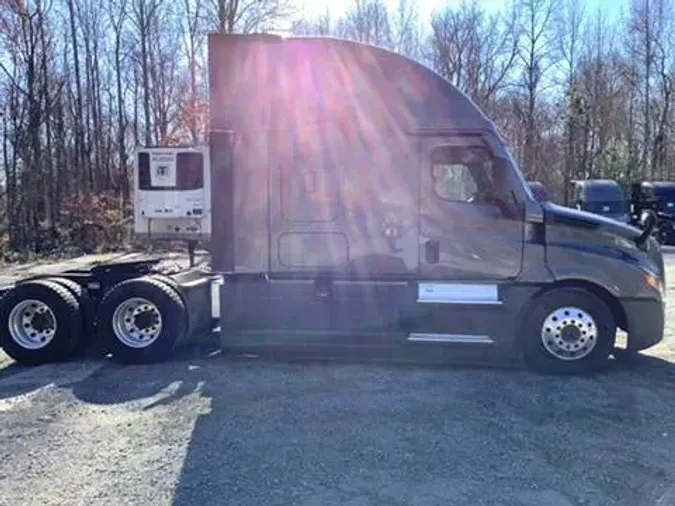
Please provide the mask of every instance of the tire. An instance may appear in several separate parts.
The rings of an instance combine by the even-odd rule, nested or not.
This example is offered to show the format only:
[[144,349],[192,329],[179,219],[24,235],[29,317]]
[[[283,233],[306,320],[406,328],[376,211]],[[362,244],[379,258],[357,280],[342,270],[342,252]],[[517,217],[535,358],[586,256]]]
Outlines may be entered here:
[[85,357],[89,345],[93,339],[95,331],[94,323],[95,319],[95,307],[92,299],[80,284],[70,279],[60,277],[48,278],[48,280],[61,285],[68,289],[76,298],[80,306],[81,322],[82,327],[81,336],[72,353],[73,357],[80,358]]
[[167,285],[175,291],[180,294],[179,288],[179,284],[172,277],[161,274],[153,274],[146,277],[154,279]]
[[178,293],[168,285],[149,276],[124,281],[113,287],[104,297],[97,312],[97,328],[100,339],[107,352],[111,353],[115,361],[129,364],[150,363],[162,361],[170,357],[175,347],[187,331],[187,310]]
[[[81,337],[82,325],[82,318],[79,304],[75,296],[66,288],[60,284],[45,280],[36,280],[18,284],[4,295],[0,302],[0,345],[8,355],[20,364],[31,365],[39,365],[69,359]],[[38,330],[37,325],[44,328]],[[37,318],[41,313],[44,317]],[[32,313],[32,318],[27,317]],[[53,330],[49,333],[50,326]],[[36,324],[36,328],[30,327]],[[43,343],[38,342],[42,339]]]
[[666,233],[663,229],[660,229],[657,234],[657,239],[659,243],[663,245],[667,245],[668,243],[668,237]]
[[[179,283],[176,280],[169,276],[161,274],[152,274],[147,276],[148,277],[156,280],[166,285],[175,291],[185,306],[185,300],[182,296]],[[190,315],[186,305],[186,323],[188,330],[190,323],[189,319]],[[188,332],[186,331],[180,339],[182,342],[187,336]]]
[[616,324],[612,312],[605,302],[588,291],[580,288],[557,288],[537,296],[530,307],[524,324],[521,344],[525,363],[531,370],[544,374],[588,374],[599,371],[607,365],[609,356],[614,347],[616,336]]

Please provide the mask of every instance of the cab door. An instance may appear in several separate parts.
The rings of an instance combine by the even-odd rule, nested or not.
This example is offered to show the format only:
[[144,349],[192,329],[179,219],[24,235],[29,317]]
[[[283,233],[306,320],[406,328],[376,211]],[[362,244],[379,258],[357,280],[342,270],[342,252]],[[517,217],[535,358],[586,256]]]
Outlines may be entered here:
[[420,161],[419,279],[417,283],[416,304],[406,322],[407,342],[431,351],[428,345],[465,344],[491,345],[497,343],[505,324],[504,288],[520,273],[523,253],[524,215],[508,187],[513,187],[515,175],[505,158],[498,158],[482,138],[433,136],[420,138]]
[[471,137],[439,137],[423,138],[421,144],[420,199],[420,275],[425,279],[459,281],[492,282],[499,283],[516,277],[522,269],[524,218],[509,188],[513,180],[506,160],[496,156],[480,136]]

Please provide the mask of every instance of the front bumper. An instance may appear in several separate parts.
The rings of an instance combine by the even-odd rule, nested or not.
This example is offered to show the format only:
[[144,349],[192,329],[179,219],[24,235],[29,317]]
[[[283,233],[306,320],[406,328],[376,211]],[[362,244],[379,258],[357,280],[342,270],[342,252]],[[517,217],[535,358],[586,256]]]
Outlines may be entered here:
[[631,351],[637,351],[646,349],[659,343],[664,338],[665,308],[664,301],[656,299],[624,299],[621,302],[625,311],[628,337],[627,342],[627,349]]

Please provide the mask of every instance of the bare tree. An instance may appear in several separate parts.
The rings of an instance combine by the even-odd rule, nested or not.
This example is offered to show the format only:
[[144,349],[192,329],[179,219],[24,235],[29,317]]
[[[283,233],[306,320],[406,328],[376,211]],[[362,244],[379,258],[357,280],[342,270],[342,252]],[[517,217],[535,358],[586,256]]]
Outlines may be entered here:
[[537,127],[537,105],[547,72],[554,64],[550,33],[555,3],[554,0],[524,0],[522,16],[522,38],[518,54],[522,69],[522,79],[521,83],[525,94],[525,104],[521,112],[525,126],[525,140],[522,164],[525,174],[531,177],[537,177],[539,169],[537,165],[538,144]]
[[[70,42],[72,50],[72,63],[75,75],[75,87],[76,91],[75,100],[75,160],[78,175],[84,173],[86,169],[85,150],[85,128],[83,124],[84,112],[82,86],[81,70],[79,53],[78,49],[79,45],[78,33],[76,24],[77,18],[75,0],[66,0],[69,14],[70,28]],[[77,177],[78,183],[81,179]],[[79,186],[76,190],[80,191]]]
[[670,129],[671,121],[675,64],[671,57],[675,48],[675,37],[673,33],[675,26],[673,11],[674,6],[672,0],[657,0],[655,5],[656,15],[654,31],[654,67],[658,97],[651,112],[655,126],[654,131],[654,136],[651,147],[652,153],[651,165],[652,169],[652,176],[661,179],[668,179],[668,168],[667,161],[670,150]]
[[291,25],[291,32],[298,35],[309,35],[326,36],[333,35],[335,30],[332,21],[329,9],[326,9],[323,13],[314,18],[303,17],[298,19],[294,19]]
[[383,47],[389,48],[393,48],[392,33],[387,5],[383,0],[355,0],[352,4],[338,24],[338,31],[339,35],[358,41]]
[[396,8],[391,18],[391,33],[393,49],[399,53],[412,58],[416,59],[421,56],[421,38],[419,22],[419,8],[416,0],[399,0]]
[[125,23],[127,19],[127,12],[128,0],[109,0],[108,5],[108,17],[112,30],[113,42],[113,62],[115,78],[117,133],[116,137],[118,154],[118,162],[121,173],[121,190],[124,201],[128,200],[130,194],[129,187],[129,176],[127,162],[126,137],[127,115],[123,85],[123,66],[127,58],[123,50],[123,40]]
[[[151,69],[151,36],[153,24],[156,26],[156,20],[163,0],[132,0],[132,15],[130,19],[135,30],[135,37],[140,49],[139,60],[141,72],[143,101],[144,127],[144,134],[145,144],[149,146],[153,144],[153,130],[151,104],[151,96],[152,92],[150,87],[151,83],[150,77]],[[74,0],[67,0],[71,2]]]
[[293,0],[204,0],[204,13],[207,27],[223,33],[247,33],[258,31],[275,30],[278,26],[278,22],[295,14],[295,5]]
[[186,54],[188,61],[190,90],[187,105],[187,112],[190,136],[192,143],[197,144],[200,140],[198,129],[198,116],[197,112],[199,96],[198,81],[199,64],[198,57],[203,46],[204,40],[200,33],[200,20],[202,16],[202,0],[183,0],[183,7],[184,11],[181,16],[183,28],[185,35]]
[[565,157],[565,169],[563,175],[563,182],[564,202],[568,204],[569,192],[569,184],[572,179],[579,177],[579,147],[580,125],[583,121],[584,109],[584,98],[579,90],[577,81],[580,59],[584,41],[582,32],[584,19],[584,11],[580,0],[566,0],[561,6],[554,20],[555,28],[555,48],[558,54],[558,59],[564,76],[562,85],[565,95],[563,110],[566,134]]
[[481,29],[484,21],[484,14],[475,1],[471,3],[462,3],[458,10],[448,8],[432,14],[431,25],[432,32],[430,42],[434,67],[456,86],[465,91],[476,101],[479,94],[477,72],[480,62]]
[[639,62],[641,75],[642,89],[642,134],[640,166],[638,173],[643,177],[647,177],[651,172],[651,160],[652,128],[651,121],[653,74],[656,55],[655,35],[657,12],[656,5],[659,0],[634,0],[631,5],[630,19],[628,29],[635,43],[630,46],[629,50]]
[[471,3],[462,3],[458,9],[445,8],[432,14],[431,23],[431,35],[429,41],[430,59],[435,69],[442,75],[465,92],[480,106],[490,111],[494,96],[509,85],[510,74],[514,67],[518,50],[518,42],[517,11],[513,9],[487,17],[475,1]]

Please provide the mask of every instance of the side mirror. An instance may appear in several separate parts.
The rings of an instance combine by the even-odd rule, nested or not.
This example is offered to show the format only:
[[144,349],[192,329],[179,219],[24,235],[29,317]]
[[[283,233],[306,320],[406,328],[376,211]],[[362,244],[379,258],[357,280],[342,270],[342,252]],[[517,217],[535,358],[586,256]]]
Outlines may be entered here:
[[657,216],[653,211],[649,210],[645,210],[641,213],[639,221],[639,225],[643,230],[640,236],[635,241],[638,246],[642,246],[646,241],[651,234],[653,230],[657,223]]

